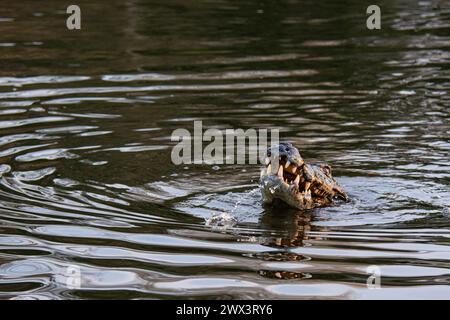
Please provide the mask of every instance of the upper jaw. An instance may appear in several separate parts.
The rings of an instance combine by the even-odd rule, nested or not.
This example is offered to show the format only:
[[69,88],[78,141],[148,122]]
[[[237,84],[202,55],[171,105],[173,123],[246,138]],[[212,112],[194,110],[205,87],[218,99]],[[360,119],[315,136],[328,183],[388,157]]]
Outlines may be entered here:
[[303,165],[304,161],[301,156],[297,148],[295,148],[292,144],[288,143],[281,143],[271,147],[267,150],[266,157],[267,155],[266,162],[266,166],[270,161],[284,164],[289,163],[295,166],[299,167]]
[[[301,175],[301,172],[304,165],[304,161],[301,157],[297,156],[291,156],[287,154],[283,154],[278,156],[274,157],[267,156],[265,162],[267,167],[267,173],[271,172],[279,175],[280,177],[284,172],[285,178],[289,178],[290,175],[292,179],[287,180],[294,180],[297,175]],[[278,172],[279,167],[283,167],[283,171]]]
[[283,162],[272,166],[272,163],[269,163],[266,168],[262,170],[261,175],[262,182],[266,176],[272,181],[272,183],[276,182],[288,190],[290,194],[298,194],[304,196],[311,196],[311,192],[307,183],[305,186],[302,176],[301,168],[289,162]]

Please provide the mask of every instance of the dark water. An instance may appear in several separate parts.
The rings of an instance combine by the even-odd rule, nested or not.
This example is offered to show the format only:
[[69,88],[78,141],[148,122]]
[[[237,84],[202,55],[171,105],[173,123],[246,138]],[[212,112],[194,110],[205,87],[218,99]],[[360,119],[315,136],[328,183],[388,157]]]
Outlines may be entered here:
[[[443,1],[378,1],[382,11],[382,31],[367,31],[365,10],[371,1],[147,1],[141,0],[92,2],[76,1],[82,11],[82,31],[68,31],[65,26],[66,4],[54,0],[44,1],[0,2],[0,298],[289,298],[450,298],[450,123],[450,6]],[[247,165],[203,165],[175,166],[170,160],[172,131],[178,128],[192,129],[193,120],[202,120],[205,128],[278,128],[282,139],[297,145],[307,160],[325,159],[333,166],[335,175],[353,200],[347,204],[305,212],[261,207],[258,189],[259,167]],[[366,286],[369,265],[377,265],[381,272],[381,289],[369,290]],[[68,286],[71,272],[81,272],[80,288]],[[214,226],[217,216],[225,219],[225,226]]]

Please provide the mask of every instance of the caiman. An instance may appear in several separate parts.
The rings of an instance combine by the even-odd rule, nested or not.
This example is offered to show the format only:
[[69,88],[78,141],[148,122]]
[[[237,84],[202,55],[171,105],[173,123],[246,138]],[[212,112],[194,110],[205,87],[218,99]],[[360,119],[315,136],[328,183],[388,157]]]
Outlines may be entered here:
[[264,203],[269,204],[277,203],[280,201],[292,207],[299,209],[309,209],[331,205],[338,199],[348,201],[349,198],[342,188],[333,177],[331,166],[326,163],[309,164],[304,161],[299,152],[292,144],[286,142],[282,142],[267,149],[265,161],[266,167],[261,171],[260,186],[262,193]]

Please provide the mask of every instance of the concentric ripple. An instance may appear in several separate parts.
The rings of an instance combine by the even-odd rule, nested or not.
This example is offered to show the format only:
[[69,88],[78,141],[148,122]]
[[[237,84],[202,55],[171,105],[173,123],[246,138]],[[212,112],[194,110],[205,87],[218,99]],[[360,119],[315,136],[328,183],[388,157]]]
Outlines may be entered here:
[[[0,299],[179,298],[307,299],[311,298],[356,299],[411,298],[441,299],[450,297],[450,71],[450,7],[432,2],[384,4],[381,30],[370,32],[362,24],[366,15],[358,1],[318,4],[317,0],[273,4],[250,1],[174,1],[170,2],[112,1],[110,7],[90,3],[82,31],[69,33],[61,23],[66,17],[57,0],[0,4],[0,54],[2,65],[0,72]],[[259,168],[251,165],[174,165],[171,160],[172,131],[181,128],[192,130],[193,121],[202,120],[204,128],[280,129],[281,138],[297,145],[306,161],[327,160],[333,168],[333,174],[351,197],[351,202],[305,212],[262,206],[258,186]],[[377,267],[381,276],[381,290],[368,290],[369,266]]]

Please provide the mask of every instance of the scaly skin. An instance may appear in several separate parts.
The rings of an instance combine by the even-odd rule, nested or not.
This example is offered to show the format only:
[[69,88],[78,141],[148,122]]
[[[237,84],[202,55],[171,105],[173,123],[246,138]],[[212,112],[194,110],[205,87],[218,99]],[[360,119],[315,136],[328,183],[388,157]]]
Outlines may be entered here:
[[298,150],[292,144],[283,142],[269,148],[266,154],[266,163],[267,167],[261,172],[260,187],[262,194],[264,203],[272,204],[276,198],[292,207],[299,209],[310,209],[316,207],[331,205],[337,197],[348,202],[348,197],[332,175],[331,166],[325,163],[310,165],[305,163]]

